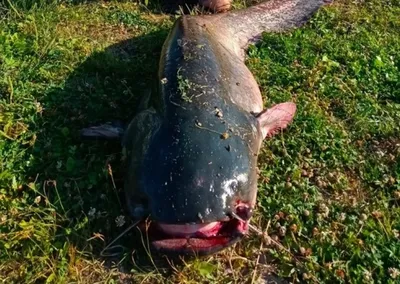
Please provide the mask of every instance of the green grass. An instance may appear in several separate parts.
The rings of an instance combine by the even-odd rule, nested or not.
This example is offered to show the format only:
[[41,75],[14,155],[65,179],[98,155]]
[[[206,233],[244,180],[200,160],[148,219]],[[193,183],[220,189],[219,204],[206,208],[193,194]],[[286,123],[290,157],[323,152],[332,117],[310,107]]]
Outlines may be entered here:
[[[7,1],[1,6],[0,39],[0,279],[7,283],[121,282],[125,280],[146,283],[249,283],[264,273],[275,272],[278,276],[314,282],[398,283],[400,266],[400,49],[400,3],[396,0],[341,1],[323,9],[303,28],[284,34],[265,34],[259,45],[250,47],[247,62],[259,83],[267,105],[290,100],[297,102],[298,111],[294,122],[285,133],[265,142],[259,163],[261,172],[257,213],[253,223],[283,245],[277,246],[252,235],[234,247],[212,257],[170,265],[159,259],[149,257],[140,244],[147,242],[134,229],[117,241],[116,256],[101,258],[100,251],[131,224],[121,199],[123,171],[119,143],[82,142],[79,138],[79,128],[106,120],[129,120],[135,112],[140,97],[151,90],[156,73],[161,46],[175,17],[153,14],[157,5],[151,9],[129,1]],[[115,221],[125,216],[125,225]]]

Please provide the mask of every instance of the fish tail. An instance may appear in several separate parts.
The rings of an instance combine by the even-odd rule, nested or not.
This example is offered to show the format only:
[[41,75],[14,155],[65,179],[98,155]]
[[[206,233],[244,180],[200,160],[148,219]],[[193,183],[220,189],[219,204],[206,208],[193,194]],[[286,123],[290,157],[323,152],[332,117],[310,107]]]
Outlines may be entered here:
[[283,32],[298,27],[307,22],[314,13],[323,5],[331,3],[333,1],[325,0],[270,0],[245,9],[229,12],[224,15],[224,19],[227,23],[234,37],[238,39],[240,47],[244,49],[251,43],[253,43],[258,40],[263,32]]

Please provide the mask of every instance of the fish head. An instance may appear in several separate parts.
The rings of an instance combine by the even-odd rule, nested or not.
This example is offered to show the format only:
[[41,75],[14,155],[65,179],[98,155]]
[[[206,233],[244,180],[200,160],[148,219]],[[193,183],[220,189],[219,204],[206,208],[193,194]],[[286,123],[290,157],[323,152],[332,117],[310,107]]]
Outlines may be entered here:
[[[256,126],[256,120],[253,116],[239,113],[235,115],[235,127],[228,127],[212,115],[204,115],[200,112],[194,115],[192,110],[191,114],[180,113],[177,120],[173,117],[165,121],[151,140],[148,147],[139,177],[141,190],[147,197],[148,211],[151,217],[152,225],[149,231],[153,246],[162,252],[172,252],[182,254],[197,254],[202,255],[212,253],[222,249],[239,240],[247,231],[247,226],[255,204],[257,189],[257,171],[256,166],[260,132]],[[239,220],[233,216],[240,216]]]
[[248,231],[249,223],[256,203],[257,189],[257,156],[263,137],[269,136],[263,129],[269,126],[270,133],[277,130],[271,126],[271,119],[275,123],[274,111],[267,111],[256,116],[231,108],[225,124],[217,121],[214,117],[191,112],[178,115],[164,121],[149,143],[139,176],[139,188],[146,197],[147,211],[150,216],[151,223],[146,228],[153,248],[166,254],[205,255],[222,250],[243,238]]

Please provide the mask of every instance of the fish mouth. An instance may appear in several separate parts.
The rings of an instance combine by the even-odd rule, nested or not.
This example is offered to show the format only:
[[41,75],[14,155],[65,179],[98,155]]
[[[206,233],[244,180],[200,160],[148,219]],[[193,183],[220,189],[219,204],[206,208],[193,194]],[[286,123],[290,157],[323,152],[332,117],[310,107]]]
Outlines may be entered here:
[[157,251],[168,254],[195,255],[201,256],[215,253],[237,242],[245,235],[248,230],[248,221],[244,222],[236,219],[231,219],[228,221],[221,221],[199,224],[182,224],[178,225],[158,223],[154,223],[151,234],[149,233],[151,246]]
[[241,218],[228,217],[226,220],[195,224],[171,224],[152,222],[147,229],[151,247],[158,252],[170,255],[203,256],[218,252],[232,245],[242,239],[248,231],[249,219],[245,220]]

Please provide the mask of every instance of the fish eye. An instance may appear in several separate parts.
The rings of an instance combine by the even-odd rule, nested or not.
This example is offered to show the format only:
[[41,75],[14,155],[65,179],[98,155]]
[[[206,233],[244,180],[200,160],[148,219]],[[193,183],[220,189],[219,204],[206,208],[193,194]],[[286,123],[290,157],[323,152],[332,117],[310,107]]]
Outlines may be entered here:
[[143,205],[137,205],[133,208],[132,212],[134,217],[138,219],[143,218],[145,214],[145,209]]
[[230,185],[231,189],[236,190],[238,187],[238,181],[237,180],[233,180]]

